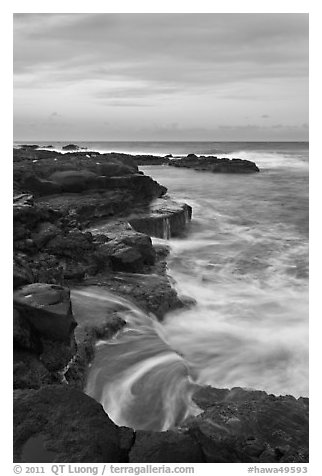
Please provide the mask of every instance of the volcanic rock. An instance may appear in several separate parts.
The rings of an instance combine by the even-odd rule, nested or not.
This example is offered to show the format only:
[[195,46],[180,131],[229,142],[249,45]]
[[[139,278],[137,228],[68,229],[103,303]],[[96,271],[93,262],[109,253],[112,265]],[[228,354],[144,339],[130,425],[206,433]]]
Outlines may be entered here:
[[302,463],[308,461],[308,406],[306,401],[289,396],[274,396],[262,391],[248,391],[241,388],[235,388],[231,390],[206,387],[198,391],[193,397],[198,406],[205,411],[187,422],[190,435],[194,437],[200,445],[207,462],[216,463],[234,462],[291,463]]
[[76,324],[73,318],[69,290],[60,286],[41,283],[35,283],[25,286],[19,289],[14,292],[14,305],[20,313],[21,317],[27,321],[42,337],[64,341],[69,341],[72,332]]
[[133,229],[125,230],[118,230],[117,233],[108,235],[109,240],[99,246],[99,251],[107,255],[111,261],[113,269],[116,271],[122,271],[139,272],[143,270],[144,266],[149,265],[153,265],[155,261],[155,253],[150,236],[136,232]]
[[130,463],[188,463],[200,463],[204,462],[204,458],[197,441],[192,438],[189,434],[176,431],[157,432],[145,431],[137,431],[134,444],[130,452],[129,459]]
[[64,146],[63,145],[62,150],[78,150],[80,149],[79,146],[78,146],[74,144],[69,144]]
[[65,463],[92,463],[121,462],[120,436],[118,428],[108,417],[99,403],[75,388],[64,385],[52,385],[36,390],[21,390],[15,392],[14,405],[14,461],[32,463],[46,462]]
[[178,167],[191,168],[198,171],[206,171],[216,173],[236,173],[238,174],[259,172],[259,169],[255,163],[247,160],[237,159],[219,158],[211,156],[207,157],[203,156],[199,157],[194,154],[188,154],[187,158],[177,159],[172,159],[168,165]]
[[151,204],[149,212],[130,216],[129,221],[135,230],[153,236],[166,239],[177,236],[182,235],[191,219],[192,212],[192,208],[185,203],[181,204],[168,199],[158,199]]

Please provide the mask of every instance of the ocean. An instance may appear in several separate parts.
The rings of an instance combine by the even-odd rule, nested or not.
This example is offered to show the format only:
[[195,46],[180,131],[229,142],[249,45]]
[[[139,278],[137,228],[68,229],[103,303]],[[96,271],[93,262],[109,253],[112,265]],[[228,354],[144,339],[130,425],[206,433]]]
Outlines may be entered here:
[[[187,416],[199,413],[191,398],[196,385],[209,385],[219,388],[243,387],[280,395],[308,396],[308,252],[309,152],[308,143],[217,142],[75,142],[91,150],[181,156],[191,153],[248,159],[255,162],[262,172],[248,175],[215,174],[159,165],[139,167],[143,171],[168,188],[168,194],[175,200],[191,204],[193,211],[192,221],[184,237],[169,240],[168,274],[173,278],[178,293],[195,299],[196,306],[169,313],[161,324],[125,299],[117,302],[129,323],[129,329],[111,342],[100,342],[88,378],[86,392],[100,401],[115,423],[143,429],[166,429],[178,424]],[[100,313],[117,298],[94,288],[72,293],[74,307],[78,313],[85,303]],[[66,143],[51,143],[58,151]],[[165,240],[153,239],[158,244]]]

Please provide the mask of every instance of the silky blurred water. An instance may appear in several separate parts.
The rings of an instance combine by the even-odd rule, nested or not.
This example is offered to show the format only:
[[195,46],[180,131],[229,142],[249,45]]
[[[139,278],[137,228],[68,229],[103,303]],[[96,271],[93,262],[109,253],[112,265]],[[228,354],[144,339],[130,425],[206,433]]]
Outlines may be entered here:
[[[140,167],[143,171],[167,187],[172,198],[189,203],[193,209],[193,219],[185,237],[170,240],[171,253],[168,259],[169,274],[175,279],[178,292],[193,298],[198,302],[193,308],[168,313],[162,325],[127,303],[124,318],[139,311],[140,317],[129,326],[129,330],[118,337],[111,343],[104,342],[100,345],[89,375],[87,392],[103,403],[106,410],[117,423],[145,429],[165,429],[180,423],[186,416],[198,412],[191,399],[195,383],[229,388],[236,386],[265,390],[276,395],[308,396],[308,149],[304,144],[287,146],[259,148],[258,144],[251,149],[249,145],[243,149],[228,151],[224,156],[245,158],[255,161],[262,171],[258,174],[242,175],[214,174],[164,166]],[[102,290],[93,292],[93,304],[102,297]]]

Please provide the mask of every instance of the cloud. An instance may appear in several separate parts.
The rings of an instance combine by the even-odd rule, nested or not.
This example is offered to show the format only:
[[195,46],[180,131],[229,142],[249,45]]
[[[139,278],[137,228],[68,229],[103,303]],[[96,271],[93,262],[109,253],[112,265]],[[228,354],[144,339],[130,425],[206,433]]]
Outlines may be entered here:
[[249,15],[223,14],[86,14],[52,14],[26,15],[15,16],[14,61],[16,74],[30,74],[43,75],[47,81],[65,81],[71,79],[83,80],[90,78],[96,79],[109,77],[156,81],[169,84],[209,84],[248,78],[302,76],[307,74],[307,53],[308,49],[307,26],[307,15],[289,14],[253,14]]
[[96,118],[102,122],[106,119],[106,111],[111,110],[114,118],[125,124],[145,121],[160,124],[167,116],[200,134],[207,123],[222,124],[239,121],[247,115],[251,121],[273,117],[285,124],[295,119],[300,125],[308,121],[308,14],[103,14],[14,14],[14,110],[16,119],[33,115],[39,122],[57,110],[77,126],[83,117],[93,122]]

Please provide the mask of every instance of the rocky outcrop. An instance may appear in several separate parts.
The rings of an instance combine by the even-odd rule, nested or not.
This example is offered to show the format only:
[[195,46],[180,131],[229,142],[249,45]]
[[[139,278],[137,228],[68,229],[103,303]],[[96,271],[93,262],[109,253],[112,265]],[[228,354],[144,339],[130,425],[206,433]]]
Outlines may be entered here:
[[14,388],[38,388],[45,384],[55,382],[59,380],[58,374],[67,364],[75,354],[76,348],[74,337],[74,329],[76,325],[72,312],[69,290],[60,286],[51,285],[44,283],[33,283],[14,291],[13,335],[14,353]]
[[39,147],[39,145],[35,144],[24,144],[20,145],[20,148],[23,149],[38,149]]
[[194,395],[194,401],[205,411],[187,422],[186,429],[193,438],[198,441],[207,462],[211,463],[240,462],[281,463],[302,463],[308,461],[308,399],[301,398],[297,399],[291,396],[274,396],[261,391],[249,391],[239,388],[235,388],[231,390],[207,387],[200,390]]
[[158,199],[151,204],[148,212],[130,216],[129,221],[135,230],[153,236],[166,239],[182,235],[186,230],[186,228],[191,219],[192,213],[192,208],[188,205],[184,203],[182,204],[177,203],[169,199]]
[[219,158],[211,156],[208,157],[202,156],[199,157],[194,154],[188,154],[188,156],[184,158],[178,159],[172,159],[168,164],[169,166],[178,167],[190,168],[199,171],[206,171],[214,173],[226,173],[241,174],[259,172],[259,169],[255,163],[250,161],[241,159],[237,159]]
[[69,144],[64,146],[63,145],[62,150],[78,150],[80,149],[78,145],[73,144]]
[[77,389],[63,385],[51,385],[38,390],[16,391],[14,397],[14,462],[27,463],[53,462],[58,463],[88,463],[121,462],[124,451],[121,431],[108,417],[100,404]]

